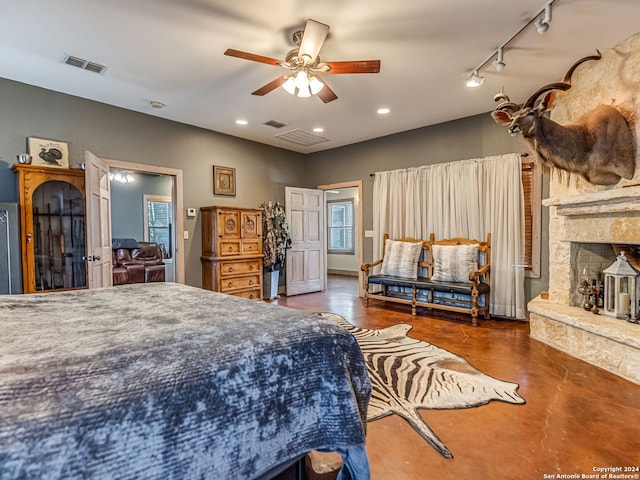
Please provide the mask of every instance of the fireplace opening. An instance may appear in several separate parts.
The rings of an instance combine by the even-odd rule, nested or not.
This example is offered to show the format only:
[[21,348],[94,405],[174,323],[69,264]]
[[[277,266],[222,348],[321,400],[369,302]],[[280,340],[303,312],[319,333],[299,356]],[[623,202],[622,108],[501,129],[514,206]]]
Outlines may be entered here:
[[605,243],[572,243],[572,251],[575,252],[575,259],[572,267],[570,301],[570,305],[584,307],[584,294],[579,292],[585,280],[589,287],[593,292],[588,300],[592,303],[595,300],[601,309],[600,303],[604,300],[605,290],[603,270],[609,267],[616,260],[616,254],[613,245]]
[[612,287],[606,285],[603,271],[614,263],[618,255],[623,251],[631,266],[640,272],[640,259],[638,255],[640,245],[624,244],[592,243],[571,243],[572,258],[571,279],[570,306],[586,307],[584,295],[580,291],[585,281],[591,291],[589,300],[592,305],[594,300],[601,310],[601,303],[607,294],[607,289]]

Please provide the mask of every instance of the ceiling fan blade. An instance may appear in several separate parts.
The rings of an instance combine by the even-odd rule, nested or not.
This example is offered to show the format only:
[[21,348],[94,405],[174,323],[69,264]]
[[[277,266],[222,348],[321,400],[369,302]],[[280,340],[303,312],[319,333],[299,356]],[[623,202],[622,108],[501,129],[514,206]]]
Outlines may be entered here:
[[324,84],[324,86],[317,95],[324,103],[328,103],[338,98],[336,94],[330,88],[325,81],[318,77],[316,77],[320,82]]
[[309,19],[306,23],[298,54],[298,58],[306,64],[310,64],[314,62],[326,38],[330,28],[328,25]]
[[262,87],[253,92],[252,91],[252,95],[262,96],[274,90],[280,86],[286,81],[287,77],[288,76],[284,75],[279,77],[268,83]]
[[318,65],[318,69],[327,64],[331,69],[328,71],[323,71],[322,74],[345,74],[368,73],[378,73],[380,70],[380,60],[361,60],[357,61],[324,62]]
[[223,53],[226,55],[248,60],[254,61],[271,65],[280,65],[281,61],[276,59],[259,55],[241,51],[232,49],[228,49]]

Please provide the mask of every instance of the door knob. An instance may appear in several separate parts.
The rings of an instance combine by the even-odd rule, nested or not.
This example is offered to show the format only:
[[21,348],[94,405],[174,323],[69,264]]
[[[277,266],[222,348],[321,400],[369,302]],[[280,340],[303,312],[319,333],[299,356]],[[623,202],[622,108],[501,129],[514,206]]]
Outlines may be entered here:
[[94,261],[100,261],[101,257],[99,256],[93,256],[92,259]]

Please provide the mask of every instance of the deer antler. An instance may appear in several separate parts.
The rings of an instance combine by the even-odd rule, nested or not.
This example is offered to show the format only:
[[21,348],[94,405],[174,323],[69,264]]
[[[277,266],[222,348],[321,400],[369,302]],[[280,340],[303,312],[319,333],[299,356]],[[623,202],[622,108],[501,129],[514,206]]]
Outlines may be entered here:
[[602,56],[599,50],[596,49],[597,55],[593,55],[584,57],[576,62],[570,68],[565,75],[563,82],[571,84],[571,79],[572,75],[579,65],[587,61],[592,60],[598,60],[602,58]]
[[571,77],[578,66],[587,61],[592,60],[598,60],[602,58],[600,51],[596,50],[597,54],[584,57],[575,62],[569,69],[565,75],[563,82],[557,82],[546,85],[538,89],[525,103],[523,108],[533,108],[536,101],[542,94],[552,90],[560,90],[567,91],[571,86]]

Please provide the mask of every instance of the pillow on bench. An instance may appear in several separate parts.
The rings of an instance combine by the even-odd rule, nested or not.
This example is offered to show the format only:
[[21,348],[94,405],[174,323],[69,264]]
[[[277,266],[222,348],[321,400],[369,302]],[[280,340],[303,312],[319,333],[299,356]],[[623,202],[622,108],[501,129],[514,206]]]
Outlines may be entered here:
[[464,283],[472,283],[469,279],[469,273],[478,269],[478,245],[432,245],[432,249],[433,273],[431,277],[433,281]]
[[385,248],[382,266],[380,271],[380,275],[408,278],[413,280],[417,279],[417,270],[419,258],[422,251],[422,241],[410,242],[398,241],[387,239],[385,243]]

